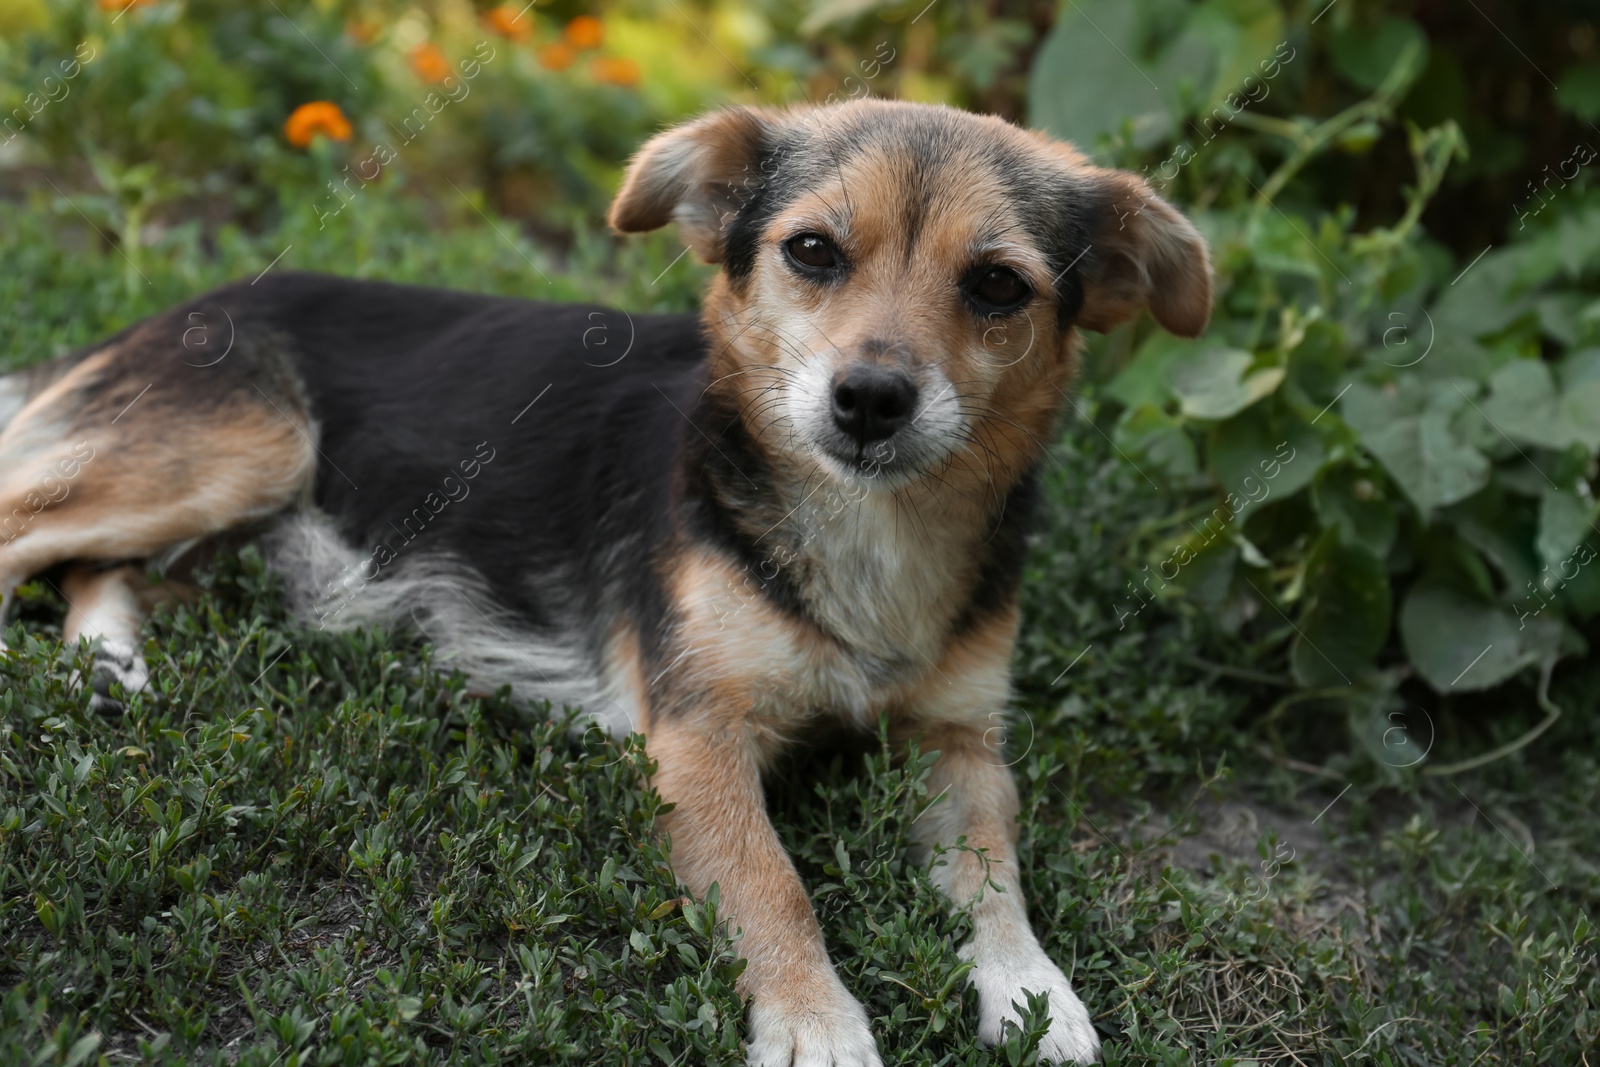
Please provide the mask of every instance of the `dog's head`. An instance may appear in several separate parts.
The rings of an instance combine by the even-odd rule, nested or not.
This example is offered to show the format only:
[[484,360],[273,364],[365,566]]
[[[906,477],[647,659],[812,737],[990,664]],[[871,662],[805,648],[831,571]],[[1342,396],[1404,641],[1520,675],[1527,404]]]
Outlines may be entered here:
[[1187,337],[1203,331],[1210,313],[1211,278],[1206,245],[1191,224],[1131,173],[1093,167],[1071,147],[996,119],[937,106],[864,100],[842,106],[783,110],[726,109],[657,135],[635,157],[609,215],[618,232],[643,232],[676,220],[686,242],[704,259],[724,266],[707,300],[714,384],[737,398],[748,429],[770,449],[805,456],[839,476],[895,488],[933,471],[981,470],[987,482],[1017,472],[1042,449],[1074,364],[1073,326],[1105,331],[1147,307],[1163,328]]

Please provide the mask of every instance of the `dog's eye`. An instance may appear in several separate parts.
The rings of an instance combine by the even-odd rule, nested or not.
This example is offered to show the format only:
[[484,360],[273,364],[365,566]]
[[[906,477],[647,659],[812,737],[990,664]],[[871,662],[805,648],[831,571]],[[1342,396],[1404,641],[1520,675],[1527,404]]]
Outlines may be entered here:
[[832,243],[820,235],[813,233],[804,233],[787,241],[786,248],[790,257],[801,266],[815,270],[824,270],[836,267],[840,262],[840,257]]
[[971,286],[969,292],[979,303],[994,309],[1009,309],[1021,304],[1032,294],[1026,281],[1014,270],[1004,267],[992,267],[980,274]]

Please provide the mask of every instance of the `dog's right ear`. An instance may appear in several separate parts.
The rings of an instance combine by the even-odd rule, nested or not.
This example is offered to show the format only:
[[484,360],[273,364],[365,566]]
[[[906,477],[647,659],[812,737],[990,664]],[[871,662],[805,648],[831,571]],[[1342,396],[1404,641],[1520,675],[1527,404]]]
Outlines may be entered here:
[[644,232],[677,221],[683,239],[705,262],[720,262],[724,252],[726,226],[765,180],[758,163],[772,135],[772,124],[756,110],[731,106],[654,136],[632,159],[608,216],[609,225],[619,233]]

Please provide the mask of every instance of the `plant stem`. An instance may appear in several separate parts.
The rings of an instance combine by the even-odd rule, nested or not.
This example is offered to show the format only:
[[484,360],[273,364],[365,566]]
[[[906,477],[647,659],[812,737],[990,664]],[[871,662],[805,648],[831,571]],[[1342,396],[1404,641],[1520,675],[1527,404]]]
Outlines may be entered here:
[[1389,117],[1401,90],[1409,81],[1410,70],[1419,49],[1415,42],[1408,42],[1383,82],[1372,96],[1349,107],[1300,136],[1295,150],[1268,179],[1258,192],[1254,214],[1259,215],[1302,167],[1347,129],[1362,121],[1379,121]]
[[1548,688],[1555,661],[1551,659],[1544,665],[1537,693],[1537,700],[1541,708],[1546,711],[1546,718],[1521,736],[1482,755],[1467,760],[1425,768],[1422,773],[1428,776],[1446,776],[1483,766],[1496,761],[1525,747],[1544,733],[1559,719],[1562,713],[1562,708],[1548,700]]
[[1186,656],[1183,661],[1196,667],[1219,675],[1281,688],[1294,688],[1294,682],[1287,677],[1253,670],[1216,663],[1193,656]]

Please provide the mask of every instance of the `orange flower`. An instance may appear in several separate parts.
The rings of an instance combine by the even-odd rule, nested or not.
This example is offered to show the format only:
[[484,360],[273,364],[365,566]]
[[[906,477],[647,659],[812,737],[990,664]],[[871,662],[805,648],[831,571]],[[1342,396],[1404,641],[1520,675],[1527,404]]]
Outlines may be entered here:
[[520,41],[528,39],[531,35],[533,27],[531,19],[525,20],[519,17],[519,11],[511,4],[503,4],[488,11],[484,16],[484,23],[493,32],[508,39]]
[[601,56],[593,58],[590,68],[591,75],[598,81],[625,87],[637,86],[641,76],[640,65],[632,59],[624,57],[611,57]]
[[564,36],[568,44],[580,51],[599,47],[604,40],[604,28],[599,19],[592,16],[583,15],[575,18],[565,28]]
[[382,29],[382,24],[374,20],[351,19],[346,23],[345,32],[350,38],[360,44],[367,45],[376,40]]
[[149,4],[154,0],[98,0],[98,7],[104,11],[124,11]]
[[572,48],[564,43],[557,42],[541,46],[536,53],[539,64],[546,69],[552,71],[563,71],[570,67],[574,60],[575,56]]
[[409,55],[410,65],[417,76],[426,81],[437,83],[443,82],[452,72],[451,65],[439,48],[431,43],[424,43],[412,49]]
[[285,122],[283,129],[284,135],[291,145],[301,148],[309,147],[315,135],[321,134],[337,141],[348,141],[352,134],[351,124],[337,105],[327,101],[315,101],[298,106]]

